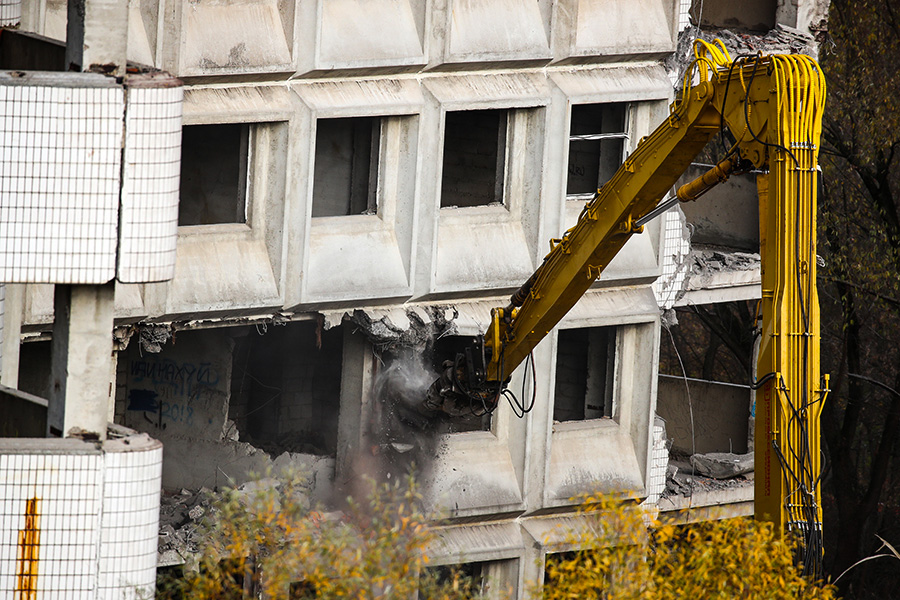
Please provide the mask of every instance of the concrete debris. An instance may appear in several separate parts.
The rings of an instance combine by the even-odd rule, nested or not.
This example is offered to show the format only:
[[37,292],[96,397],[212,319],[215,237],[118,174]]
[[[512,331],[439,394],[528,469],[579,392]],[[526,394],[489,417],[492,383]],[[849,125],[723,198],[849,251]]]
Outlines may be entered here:
[[679,321],[678,320],[676,311],[672,308],[662,311],[660,317],[661,321],[661,325],[667,329],[678,325]]
[[695,454],[690,457],[690,462],[697,473],[716,479],[727,479],[750,472],[754,470],[754,456],[752,452],[747,454],[719,453]]
[[767,54],[805,54],[817,59],[818,43],[814,37],[797,29],[777,23],[775,28],[764,34],[735,31],[724,29],[700,29],[696,27],[687,28],[680,35],[675,53],[665,61],[665,67],[672,75],[677,75],[676,88],[681,89],[683,76],[686,69],[694,60],[693,43],[695,39],[702,39],[711,43],[716,39],[721,39],[733,59],[739,56],[753,56],[760,52]]
[[236,442],[240,441],[239,438],[239,431],[235,422],[228,418],[225,422],[223,429],[222,440],[227,441],[231,441]]
[[[178,492],[163,491],[160,500],[160,515],[157,562],[158,566],[168,566],[184,564],[200,552],[204,535],[203,530],[207,523],[216,519],[216,502],[220,495],[204,487],[195,491],[184,489]],[[269,477],[246,482],[235,489],[236,499],[248,507],[253,505],[253,500],[260,494],[275,491],[272,495],[276,500],[275,511],[281,510],[277,499],[282,497],[290,480],[294,485],[290,488],[293,493],[291,502],[303,512],[310,510],[312,503],[310,498],[316,477],[314,471],[311,476],[277,478]],[[283,467],[290,460],[297,462],[296,457],[286,456],[281,462]]]
[[759,52],[766,54],[806,54],[815,58],[817,53],[817,43],[812,35],[782,24],[777,24],[775,28],[763,35],[722,30],[702,31],[701,37],[708,40],[721,39],[733,58],[742,55],[755,55]]
[[132,325],[130,326],[125,326],[115,327],[113,331],[113,337],[114,351],[119,352],[126,350],[133,335],[138,329]]
[[661,497],[665,498],[675,496],[690,496],[702,492],[711,492],[747,486],[753,478],[753,471],[725,479],[717,479],[699,475],[692,464],[685,460],[671,458],[667,470],[666,485]]
[[170,566],[184,563],[187,556],[198,553],[201,534],[198,530],[202,517],[209,512],[210,506],[214,498],[213,492],[205,487],[197,491],[182,490],[176,493],[162,492],[160,500],[160,523],[158,543],[158,566]]
[[140,335],[139,340],[142,351],[157,354],[161,352],[163,346],[172,336],[170,325],[163,325],[145,324],[140,326]]
[[188,515],[190,519],[194,521],[198,521],[206,512],[206,510],[202,505],[196,505],[188,511]]
[[691,275],[700,275],[725,271],[746,271],[758,269],[760,265],[760,257],[759,253],[725,252],[714,249],[695,248],[692,254],[693,263],[691,269]]
[[[409,348],[424,349],[440,336],[456,334],[456,326],[454,322],[459,312],[452,308],[437,306],[417,306],[412,308],[376,309],[365,310],[359,309],[344,314],[344,320],[357,326],[379,350],[396,351],[401,348]],[[326,319],[326,329],[332,319]]]

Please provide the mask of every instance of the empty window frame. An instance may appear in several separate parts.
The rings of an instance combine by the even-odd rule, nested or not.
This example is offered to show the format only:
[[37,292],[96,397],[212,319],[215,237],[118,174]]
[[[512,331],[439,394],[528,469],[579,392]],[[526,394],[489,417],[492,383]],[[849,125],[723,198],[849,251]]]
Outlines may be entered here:
[[557,343],[556,377],[554,400],[554,420],[560,422],[612,417],[614,413],[614,387],[616,327],[595,327],[560,330]]
[[235,422],[242,441],[246,441],[277,456],[285,451],[322,455],[335,455],[337,446],[338,414],[343,363],[343,327],[335,327],[327,331],[319,331],[315,322],[295,322],[282,327],[270,327],[263,336],[254,326],[243,329],[235,337],[232,366],[231,395],[229,405],[229,418]]
[[504,109],[485,110],[452,111],[446,112],[445,123],[440,207],[445,208],[456,207],[463,208],[503,203],[503,189],[508,111]]
[[624,103],[608,103],[604,104],[572,105],[569,141],[568,173],[567,178],[566,195],[568,200],[589,200],[602,185],[611,178],[621,164],[624,157],[625,142],[628,138],[628,105]]
[[192,125],[183,127],[182,138],[181,183],[179,210],[179,226],[247,222],[247,189],[249,130],[249,124],[214,124],[210,125]]
[[447,597],[446,589],[451,588],[462,597],[477,597],[486,600],[498,600],[502,598],[514,598],[518,596],[516,592],[518,584],[518,559],[504,559],[491,561],[456,564],[425,568],[421,571],[419,583],[419,600]]
[[376,117],[318,119],[316,127],[315,164],[314,171],[312,217],[329,217],[376,213],[377,181],[381,119]]

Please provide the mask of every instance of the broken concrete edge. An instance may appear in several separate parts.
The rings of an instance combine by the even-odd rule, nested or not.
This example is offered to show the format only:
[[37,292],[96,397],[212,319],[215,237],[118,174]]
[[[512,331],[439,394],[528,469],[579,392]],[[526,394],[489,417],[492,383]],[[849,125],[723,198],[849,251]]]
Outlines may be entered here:
[[752,476],[748,477],[740,476],[726,480],[717,480],[695,475],[683,475],[679,473],[667,478],[666,490],[656,503],[661,513],[680,510],[753,502],[754,496],[754,480]]
[[[142,351],[155,354],[161,352],[164,345],[169,342],[177,343],[177,332],[228,327],[251,326],[266,328],[271,325],[277,326],[300,321],[317,321],[325,331],[347,322],[357,326],[377,347],[421,347],[437,337],[459,334],[455,322],[460,313],[452,304],[439,303],[428,303],[330,309],[292,313],[281,311],[263,314],[164,322],[144,321],[116,326],[113,333],[115,351],[123,351],[127,349],[134,335],[138,335]],[[499,307],[507,299],[498,297],[496,303]]]
[[98,440],[95,434],[62,438],[53,437],[39,438],[0,438],[0,455],[15,454],[95,454],[112,452],[116,453],[129,452],[143,452],[162,448],[162,443],[148,435],[114,423],[107,423],[107,439],[103,441]]
[[690,457],[690,462],[696,473],[715,479],[727,479],[748,473],[753,472],[754,468],[754,452],[743,454],[713,452],[705,454],[695,454]]
[[[733,59],[739,56],[753,56],[760,52],[767,54],[804,54],[818,59],[818,42],[812,34],[781,24],[777,24],[774,28],[764,33],[738,31],[725,28],[701,28],[694,26],[686,28],[680,33],[675,52],[664,61],[664,67],[673,79],[677,90],[681,89],[684,72],[694,61],[693,43],[698,38],[711,43],[720,38]],[[819,23],[815,25],[817,36],[827,29],[827,23]]]

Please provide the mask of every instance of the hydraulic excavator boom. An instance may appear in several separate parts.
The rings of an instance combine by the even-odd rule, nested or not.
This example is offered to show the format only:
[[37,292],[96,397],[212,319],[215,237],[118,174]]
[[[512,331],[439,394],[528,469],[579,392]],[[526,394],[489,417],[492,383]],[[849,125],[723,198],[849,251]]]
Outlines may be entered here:
[[817,163],[826,86],[818,63],[806,55],[758,55],[731,60],[722,44],[695,43],[695,60],[685,75],[684,85],[665,122],[641,142],[615,174],[585,206],[576,224],[552,244],[542,264],[510,299],[509,305],[492,310],[492,322],[480,341],[445,365],[444,374],[431,386],[422,408],[433,414],[467,411],[474,404],[490,410],[496,405],[512,373],[589,288],[631,236],[642,231],[644,223],[673,203],[662,200],[706,144],[726,128],[736,141],[714,169],[676,191],[677,200],[691,201],[734,172],[758,171],[762,291],[759,313],[762,333],[758,363],[755,456],[755,509],[757,518],[773,522],[779,530],[798,534],[808,573],[819,572],[822,560],[819,417],[827,391],[827,379],[819,376],[819,313],[816,289],[816,220]]

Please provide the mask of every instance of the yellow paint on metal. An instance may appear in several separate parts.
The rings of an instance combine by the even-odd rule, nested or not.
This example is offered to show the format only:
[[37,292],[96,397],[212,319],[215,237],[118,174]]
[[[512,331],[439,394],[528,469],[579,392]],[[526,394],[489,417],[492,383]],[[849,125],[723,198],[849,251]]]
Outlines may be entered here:
[[40,500],[36,497],[26,501],[25,514],[25,527],[19,531],[17,561],[16,600],[34,600],[37,596],[38,570],[40,543],[40,519],[39,508]]
[[[695,61],[685,75],[683,90],[666,121],[642,141],[619,170],[586,205],[577,223],[555,242],[543,263],[511,301],[511,306],[521,306],[511,320],[493,320],[485,338],[495,342],[487,369],[488,381],[503,381],[575,304],[636,230],[631,224],[655,208],[710,139],[726,126],[737,141],[732,154],[765,173],[759,177],[762,272],[762,337],[758,368],[761,378],[768,375],[768,382],[758,390],[756,420],[756,517],[774,522],[779,530],[821,529],[819,420],[827,384],[820,383],[818,302],[816,292],[816,171],[826,84],[816,61],[804,55],[744,57],[732,62],[723,45],[698,41],[695,47]],[[696,75],[700,83],[691,86]]]

